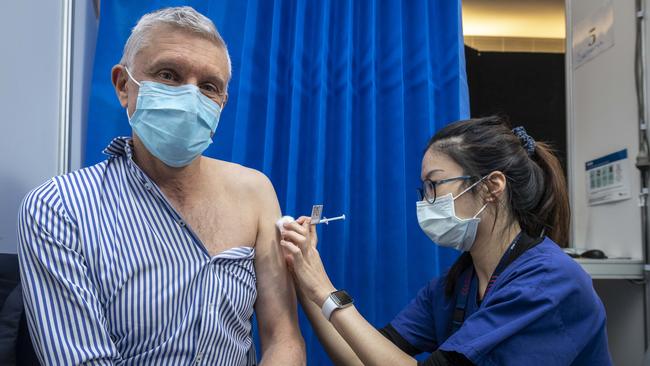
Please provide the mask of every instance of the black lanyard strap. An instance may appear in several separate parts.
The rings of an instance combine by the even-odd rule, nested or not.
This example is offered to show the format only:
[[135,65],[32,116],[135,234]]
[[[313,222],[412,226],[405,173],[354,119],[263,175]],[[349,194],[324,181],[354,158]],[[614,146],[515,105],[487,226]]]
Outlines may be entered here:
[[[451,334],[455,333],[462,325],[465,319],[467,304],[471,287],[474,278],[474,269],[472,264],[469,269],[464,272],[464,276],[461,276],[463,280],[462,282],[463,286],[457,293],[455,307],[452,320],[452,327]],[[515,238],[501,258],[495,270],[491,276],[485,291],[484,296],[486,296],[502,272],[513,260],[509,260],[522,235],[521,231]]]

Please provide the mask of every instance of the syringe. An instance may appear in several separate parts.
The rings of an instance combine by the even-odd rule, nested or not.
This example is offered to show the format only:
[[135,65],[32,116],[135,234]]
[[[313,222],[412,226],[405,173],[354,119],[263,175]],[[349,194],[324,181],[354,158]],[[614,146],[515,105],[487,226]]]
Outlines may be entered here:
[[324,218],[314,224],[314,225],[321,224],[328,224],[332,221],[345,220],[346,218],[345,214],[342,215],[337,217],[331,218]]
[[[329,224],[329,222],[334,221],[345,220],[346,218],[345,214],[342,215],[337,217],[331,218],[324,218],[319,220],[319,221],[312,223],[312,225],[325,224]],[[293,217],[289,216],[284,216],[276,222],[276,226],[281,232],[285,229],[283,227],[284,223],[287,223],[295,221]]]

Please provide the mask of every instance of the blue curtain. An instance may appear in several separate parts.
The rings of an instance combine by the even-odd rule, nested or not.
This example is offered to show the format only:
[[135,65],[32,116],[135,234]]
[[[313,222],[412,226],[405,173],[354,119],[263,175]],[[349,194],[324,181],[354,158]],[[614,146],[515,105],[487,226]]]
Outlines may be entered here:
[[[333,283],[352,294],[360,311],[374,326],[383,326],[403,307],[428,280],[444,271],[456,257],[456,252],[434,246],[419,229],[415,212],[422,153],[430,136],[447,123],[468,117],[468,101],[459,0],[377,0],[371,1],[245,0],[148,1],[115,0],[101,2],[101,15],[94,69],[88,126],[86,166],[103,160],[102,150],[114,136],[131,134],[125,112],[119,105],[110,82],[110,68],[119,61],[124,43],[137,19],[145,13],[164,6],[190,5],[213,20],[228,44],[233,66],[233,76],[229,89],[230,99],[207,155],[235,162],[263,171],[274,183],[283,212],[295,216],[308,215],[314,203],[323,203],[326,217],[346,213],[348,220],[319,228],[320,251]],[[330,365],[305,317],[301,315],[301,327],[307,344],[309,365]]]

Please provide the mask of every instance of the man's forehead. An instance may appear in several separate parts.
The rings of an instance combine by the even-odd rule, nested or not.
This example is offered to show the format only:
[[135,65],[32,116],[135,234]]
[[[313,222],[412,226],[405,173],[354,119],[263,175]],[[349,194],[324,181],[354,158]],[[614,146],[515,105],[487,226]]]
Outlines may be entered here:
[[227,50],[210,39],[185,31],[165,26],[158,26],[135,57],[134,62],[146,68],[162,64],[169,66],[175,66],[179,68],[192,69],[207,74],[219,76],[225,79],[229,78],[228,69]]

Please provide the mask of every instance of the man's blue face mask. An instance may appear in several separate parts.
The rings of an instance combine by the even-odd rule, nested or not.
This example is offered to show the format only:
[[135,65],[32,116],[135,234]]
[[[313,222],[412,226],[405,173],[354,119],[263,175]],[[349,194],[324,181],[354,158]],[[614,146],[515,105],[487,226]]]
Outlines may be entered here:
[[192,161],[203,153],[212,142],[212,136],[217,127],[222,109],[218,104],[201,93],[195,85],[190,84],[179,86],[171,86],[151,81],[137,82],[125,66],[126,73],[139,87],[136,109],[133,115],[129,119],[129,123],[132,128],[149,152],[167,165],[173,167],[181,167],[189,165]]

